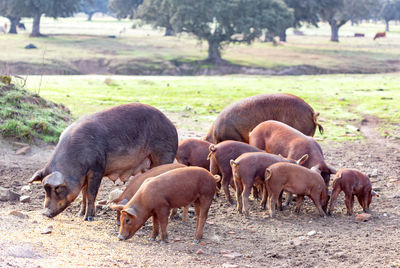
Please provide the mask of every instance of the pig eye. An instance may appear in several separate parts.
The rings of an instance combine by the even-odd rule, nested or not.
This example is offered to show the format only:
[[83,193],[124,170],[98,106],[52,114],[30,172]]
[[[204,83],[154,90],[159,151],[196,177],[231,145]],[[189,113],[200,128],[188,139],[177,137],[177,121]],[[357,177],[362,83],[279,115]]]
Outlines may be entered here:
[[125,218],[125,223],[128,224],[130,223],[130,219],[128,217],[126,220]]
[[55,189],[55,192],[59,195],[64,192],[64,191],[63,187],[59,186],[58,185]]

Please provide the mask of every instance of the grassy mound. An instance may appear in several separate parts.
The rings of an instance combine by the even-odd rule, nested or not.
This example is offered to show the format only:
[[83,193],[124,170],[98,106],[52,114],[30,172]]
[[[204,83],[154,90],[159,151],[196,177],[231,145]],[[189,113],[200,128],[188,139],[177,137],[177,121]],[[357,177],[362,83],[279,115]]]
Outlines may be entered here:
[[37,140],[41,140],[48,143],[56,143],[61,133],[73,120],[69,110],[63,105],[48,101],[35,94],[30,93],[23,89],[19,86],[12,84],[7,80],[2,79],[0,82],[0,134],[5,138],[9,138],[20,141],[33,142]]

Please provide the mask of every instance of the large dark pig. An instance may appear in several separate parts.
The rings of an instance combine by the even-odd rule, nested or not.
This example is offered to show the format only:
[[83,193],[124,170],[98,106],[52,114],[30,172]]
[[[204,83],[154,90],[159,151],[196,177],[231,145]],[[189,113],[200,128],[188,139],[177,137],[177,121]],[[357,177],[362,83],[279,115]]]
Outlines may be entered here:
[[118,106],[84,117],[71,125],[63,132],[50,160],[44,168],[35,173],[29,182],[42,181],[46,193],[44,205],[44,216],[54,217],[64,210],[79,194],[82,189],[82,205],[80,213],[87,220],[93,220],[95,213],[95,200],[102,178],[107,176],[112,180],[120,179],[124,182],[131,176],[141,171],[160,165],[173,162],[178,147],[178,135],[175,127],[165,115],[153,107],[143,104],[133,103]]
[[248,143],[248,138],[249,132],[261,122],[269,120],[276,120],[287,124],[297,129],[306,135],[313,136],[317,125],[321,133],[324,131],[321,125],[317,123],[317,118],[320,113],[315,113],[311,106],[299,97],[289,94],[264,94],[250,97],[241,100],[227,107],[220,113],[211,127],[205,139],[212,143],[218,143],[225,140],[235,140]]

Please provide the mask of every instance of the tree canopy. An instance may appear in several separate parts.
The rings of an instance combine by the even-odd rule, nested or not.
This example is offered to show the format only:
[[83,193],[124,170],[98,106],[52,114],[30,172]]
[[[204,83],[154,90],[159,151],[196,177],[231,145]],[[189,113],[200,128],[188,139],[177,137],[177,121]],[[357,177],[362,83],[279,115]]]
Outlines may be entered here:
[[115,14],[118,19],[126,18],[133,19],[134,15],[134,13],[138,7],[138,6],[142,4],[143,0],[111,0],[109,1],[109,5],[108,7],[111,12]]
[[379,16],[385,20],[386,26],[386,31],[389,31],[389,22],[393,20],[400,20],[400,0],[386,0],[381,4],[383,4]]
[[108,7],[109,1],[107,0],[81,0],[80,5],[80,11],[81,11],[88,15],[88,20],[91,21],[92,17],[94,14],[99,12],[104,14],[108,13]]

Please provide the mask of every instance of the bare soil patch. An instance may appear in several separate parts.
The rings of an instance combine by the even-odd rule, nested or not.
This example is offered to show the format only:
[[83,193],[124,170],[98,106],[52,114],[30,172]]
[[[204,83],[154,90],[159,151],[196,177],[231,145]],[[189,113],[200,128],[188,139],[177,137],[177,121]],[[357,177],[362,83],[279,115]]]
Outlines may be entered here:
[[[169,267],[173,266],[186,267],[200,266],[219,267],[399,267],[400,223],[400,151],[396,141],[387,142],[381,137],[373,137],[362,129],[362,133],[367,133],[365,140],[338,143],[322,142],[322,146],[328,162],[338,169],[342,167],[356,168],[368,174],[378,174],[371,178],[374,189],[381,195],[373,200],[371,206],[371,219],[366,222],[356,222],[354,216],[362,212],[360,206],[355,203],[355,215],[346,216],[342,193],[339,199],[333,216],[322,218],[317,215],[315,207],[308,198],[299,215],[293,212],[293,205],[277,213],[277,217],[272,220],[256,201],[251,202],[250,219],[246,219],[241,215],[221,197],[213,202],[205,229],[204,238],[201,244],[194,244],[195,218],[192,210],[188,222],[184,224],[178,219],[169,222],[169,243],[165,245],[148,241],[151,231],[151,220],[130,240],[121,243],[116,237],[118,230],[115,224],[115,212],[106,207],[98,210],[95,222],[85,222],[77,215],[79,208],[79,200],[56,218],[50,219],[41,216],[40,211],[44,198],[44,191],[40,185],[32,185],[30,203],[10,202],[0,202],[0,266],[13,267],[85,266],[90,267],[129,267],[138,266]],[[32,174],[38,169],[42,167],[51,154],[53,147],[34,148],[30,154],[25,156],[16,156],[11,146],[5,142],[0,142],[0,186],[10,188],[18,192]],[[105,178],[97,200],[107,199],[108,193],[115,188],[124,189],[123,185],[115,185]],[[198,137],[200,133],[179,130],[180,137]],[[8,214],[13,210],[17,210],[29,216],[26,220]],[[42,230],[51,225],[54,230],[49,234],[41,234]]]

